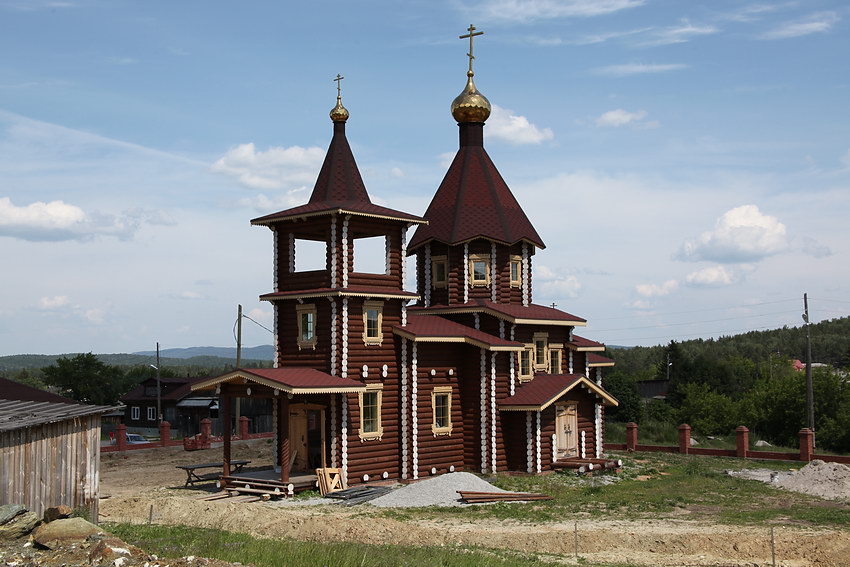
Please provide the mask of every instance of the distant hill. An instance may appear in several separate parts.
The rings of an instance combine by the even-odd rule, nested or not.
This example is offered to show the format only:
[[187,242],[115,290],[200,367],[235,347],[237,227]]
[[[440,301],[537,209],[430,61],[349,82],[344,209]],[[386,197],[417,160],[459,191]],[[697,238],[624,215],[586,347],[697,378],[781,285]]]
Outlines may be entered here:
[[[161,351],[161,367],[169,367],[221,368],[235,365],[235,348],[197,347],[185,349],[166,349]],[[53,365],[57,359],[64,357],[71,358],[81,353],[66,353],[50,355],[39,355],[33,354],[4,356],[0,357],[0,372],[37,369]],[[96,354],[99,360],[107,364],[126,367],[145,366],[156,363],[155,350],[131,354]],[[273,346],[267,345],[243,349],[242,365],[246,367],[260,367],[269,366],[273,358]]]
[[[212,357],[236,359],[236,347],[189,347],[187,348],[182,348],[160,349],[160,356],[169,358],[186,359],[197,357]],[[242,347],[241,359],[262,360],[272,361],[274,358],[274,349],[273,345],[263,345],[254,347]],[[132,354],[147,356],[156,356],[156,351],[140,351]]]

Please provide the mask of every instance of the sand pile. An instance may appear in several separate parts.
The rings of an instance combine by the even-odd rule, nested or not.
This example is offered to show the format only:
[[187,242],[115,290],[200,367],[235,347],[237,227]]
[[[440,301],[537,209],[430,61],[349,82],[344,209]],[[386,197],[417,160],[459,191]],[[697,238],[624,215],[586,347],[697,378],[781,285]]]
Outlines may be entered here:
[[814,460],[800,470],[793,474],[782,476],[776,479],[775,484],[785,489],[808,494],[828,499],[845,500],[850,500],[850,467],[839,463],[829,463],[819,460]]

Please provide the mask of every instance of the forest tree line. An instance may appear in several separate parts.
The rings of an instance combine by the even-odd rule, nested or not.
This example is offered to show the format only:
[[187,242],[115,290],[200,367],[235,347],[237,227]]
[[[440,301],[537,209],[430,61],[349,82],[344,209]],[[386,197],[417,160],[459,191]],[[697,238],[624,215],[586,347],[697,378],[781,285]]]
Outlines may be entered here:
[[[757,435],[775,444],[795,447],[799,430],[807,425],[805,372],[794,368],[793,361],[806,359],[806,329],[802,326],[755,332],[715,339],[672,342],[665,346],[608,349],[607,355],[617,361],[614,369],[606,375],[604,386],[621,402],[619,407],[608,410],[608,418],[616,421],[688,423],[698,435],[729,435],[738,425],[745,425]],[[812,361],[817,364],[813,370],[815,426],[819,448],[850,453],[850,318],[839,318],[810,325]],[[665,400],[643,400],[639,392],[637,383],[649,380],[665,380],[667,394]]]

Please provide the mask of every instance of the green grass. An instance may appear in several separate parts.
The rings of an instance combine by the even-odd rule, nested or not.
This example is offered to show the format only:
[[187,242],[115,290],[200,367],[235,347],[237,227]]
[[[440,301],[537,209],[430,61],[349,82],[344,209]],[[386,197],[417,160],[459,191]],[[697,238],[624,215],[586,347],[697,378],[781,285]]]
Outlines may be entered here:
[[531,503],[502,503],[486,506],[404,509],[395,509],[378,512],[401,520],[421,518],[501,519],[528,522],[553,522],[568,519],[599,518],[641,519],[671,517],[735,524],[759,524],[776,521],[791,522],[809,525],[843,527],[850,525],[850,505],[823,500],[805,495],[776,489],[761,482],[729,477],[724,469],[762,468],[799,468],[802,464],[773,461],[763,461],[657,453],[637,453],[623,457],[625,466],[618,482],[604,484],[600,477],[578,477],[573,474],[561,473],[538,476],[498,476],[491,481],[501,488],[512,491],[540,492],[553,496],[554,500]]
[[[176,526],[111,524],[106,526],[109,531],[129,543],[161,557],[202,556],[259,567],[309,567],[314,566],[355,567],[378,566],[453,567],[530,567],[562,559],[534,554],[459,546],[428,547],[334,543],[303,542],[285,539],[260,539],[247,535],[218,530]],[[599,567],[630,567],[626,564],[600,564],[581,561],[581,565],[593,565]]]

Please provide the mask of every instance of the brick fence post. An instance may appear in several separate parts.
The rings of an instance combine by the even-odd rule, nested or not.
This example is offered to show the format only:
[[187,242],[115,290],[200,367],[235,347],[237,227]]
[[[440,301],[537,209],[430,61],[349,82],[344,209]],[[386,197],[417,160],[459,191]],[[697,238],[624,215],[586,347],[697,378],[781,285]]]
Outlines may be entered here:
[[160,442],[163,447],[167,446],[171,438],[171,427],[170,422],[166,421],[162,421],[159,426]]
[[678,427],[679,433],[679,452],[683,454],[688,454],[689,452],[691,437],[691,427],[687,424],[682,424]]
[[122,423],[117,426],[116,432],[118,451],[122,452],[126,450],[126,444],[127,440],[126,433],[126,425]]
[[749,431],[747,427],[743,426],[736,427],[736,456],[740,458],[745,458],[748,456],[749,440]]
[[239,437],[242,439],[248,439],[249,420],[245,415],[239,417]]
[[630,422],[626,424],[626,450],[632,452],[637,450],[638,440],[638,426],[635,422]]
[[800,445],[800,461],[810,462],[813,458],[814,452],[814,434],[812,430],[808,428],[804,428],[799,431]]
[[202,442],[208,442],[211,436],[212,421],[208,418],[205,418],[200,421],[200,433]]

